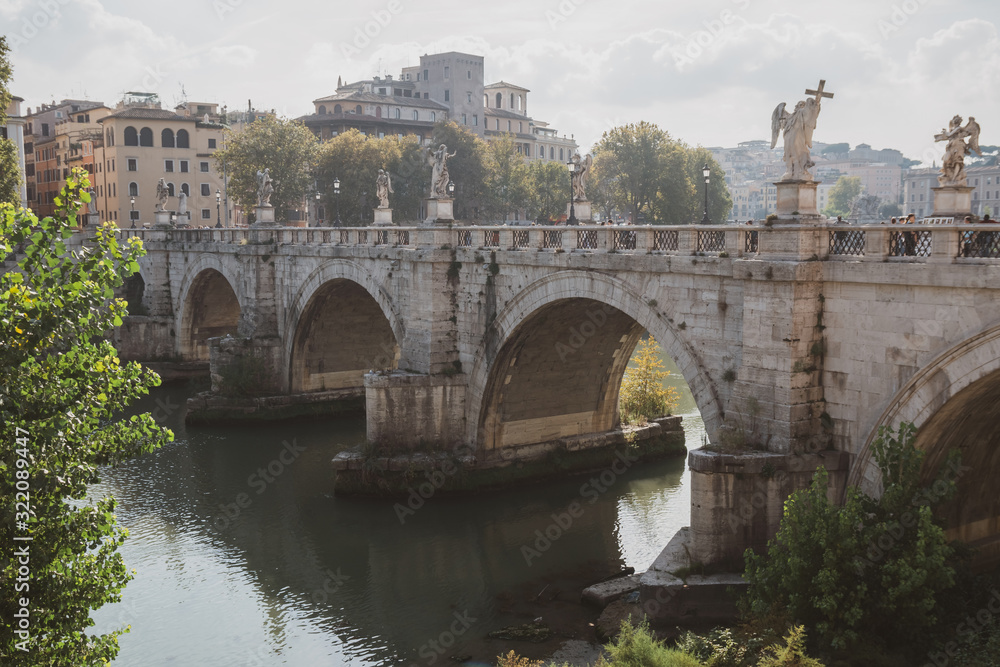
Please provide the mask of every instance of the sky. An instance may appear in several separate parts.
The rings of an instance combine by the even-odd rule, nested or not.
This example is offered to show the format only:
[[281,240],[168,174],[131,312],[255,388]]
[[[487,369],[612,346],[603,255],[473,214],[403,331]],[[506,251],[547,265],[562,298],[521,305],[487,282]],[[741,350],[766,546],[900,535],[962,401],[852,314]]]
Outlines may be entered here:
[[296,0],[0,0],[0,33],[7,35],[15,74],[11,89],[30,106],[70,97],[98,100],[113,107],[125,91],[155,91],[168,108],[184,99],[264,109],[292,118],[313,112],[312,100],[335,92],[338,76],[350,81],[399,72],[427,52],[460,51],[485,56],[486,84],[502,80],[529,88],[528,113],[589,148],[611,127],[641,120],[653,122],[689,145],[734,146],[740,141],[770,138],[770,116],[779,102],[792,106],[823,78],[834,99],[824,100],[814,141],[900,149],[913,160],[939,160],[944,148],[932,140],[954,115],[977,117],[984,145],[1000,145],[1000,2],[996,0],[711,0],[704,1],[512,0],[485,3],[474,0],[353,0],[349,3]]

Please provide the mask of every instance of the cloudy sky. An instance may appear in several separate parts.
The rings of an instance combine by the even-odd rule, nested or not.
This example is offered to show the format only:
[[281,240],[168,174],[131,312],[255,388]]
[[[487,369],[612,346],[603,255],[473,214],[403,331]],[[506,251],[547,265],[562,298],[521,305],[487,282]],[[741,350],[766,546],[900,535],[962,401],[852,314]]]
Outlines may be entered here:
[[501,79],[530,88],[528,111],[589,147],[611,126],[641,120],[652,121],[688,143],[715,147],[768,136],[771,110],[781,101],[792,104],[823,77],[836,98],[824,102],[815,140],[898,148],[917,160],[941,155],[931,137],[955,114],[975,116],[983,128],[983,144],[1000,144],[1000,2],[993,0],[712,0],[701,1],[515,0],[488,3],[448,0],[354,0],[347,2],[248,0],[0,0],[0,30],[13,46],[14,90],[29,106],[66,97],[86,97],[113,105],[125,90],[155,90],[170,107],[183,97],[244,108],[249,98],[255,107],[294,117],[311,112],[311,100],[334,92],[339,74],[345,81],[398,72],[424,53],[455,50],[485,55],[487,83]]

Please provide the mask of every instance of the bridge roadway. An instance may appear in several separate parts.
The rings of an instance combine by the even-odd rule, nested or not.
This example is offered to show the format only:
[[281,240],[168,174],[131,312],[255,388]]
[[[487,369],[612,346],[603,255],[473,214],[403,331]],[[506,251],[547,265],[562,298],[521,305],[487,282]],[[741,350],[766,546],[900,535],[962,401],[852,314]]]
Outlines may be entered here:
[[957,473],[960,495],[947,509],[951,535],[981,546],[985,558],[1000,558],[1000,502],[995,483],[1000,472],[1000,250],[1000,225],[818,226],[792,223],[767,226],[599,227],[463,227],[180,229],[122,230],[143,239],[148,252],[128,295],[146,315],[131,317],[117,335],[124,356],[211,362],[216,387],[223,367],[242,355],[256,357],[266,370],[260,390],[285,396],[364,394],[370,439],[402,443],[464,444],[482,458],[513,457],[542,443],[615,429],[621,375],[642,333],[650,332],[676,362],[690,387],[716,451],[692,453],[692,550],[701,562],[734,560],[746,545],[760,546],[777,525],[783,499],[821,463],[832,469],[836,494],[849,482],[877,493],[877,472],[869,451],[878,426],[912,420],[920,427],[919,444],[937,464],[951,447],[962,449],[966,467]]

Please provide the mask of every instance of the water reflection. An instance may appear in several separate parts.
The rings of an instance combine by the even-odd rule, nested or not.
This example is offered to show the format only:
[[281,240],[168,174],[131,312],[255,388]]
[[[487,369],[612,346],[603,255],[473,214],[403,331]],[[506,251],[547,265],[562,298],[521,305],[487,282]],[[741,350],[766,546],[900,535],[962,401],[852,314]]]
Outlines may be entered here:
[[[675,530],[687,522],[689,503],[683,459],[633,467],[602,493],[595,492],[587,476],[467,498],[432,498],[412,515],[400,516],[391,501],[332,498],[329,459],[364,438],[363,419],[232,428],[184,428],[181,408],[164,417],[164,423],[175,430],[175,443],[109,472],[94,494],[113,493],[119,500],[119,519],[132,533],[122,550],[126,563],[138,571],[120,603],[97,612],[98,631],[129,623],[133,632],[121,639],[120,665],[309,665],[419,663],[460,653],[462,643],[505,625],[524,622],[497,598],[526,581],[570,570],[593,560],[646,569]],[[189,388],[176,385],[161,388],[136,409],[153,410],[157,402],[181,405]],[[698,415],[687,418],[689,444],[701,443]],[[582,511],[567,525],[568,507],[578,502]],[[456,640],[438,655],[430,642]],[[449,636],[458,627],[462,636]]]

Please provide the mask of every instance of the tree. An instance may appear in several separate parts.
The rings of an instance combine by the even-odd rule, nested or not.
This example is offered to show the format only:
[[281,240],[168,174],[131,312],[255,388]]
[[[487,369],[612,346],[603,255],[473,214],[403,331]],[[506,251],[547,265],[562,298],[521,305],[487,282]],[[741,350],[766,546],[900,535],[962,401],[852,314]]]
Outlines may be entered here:
[[664,387],[662,382],[670,373],[663,370],[663,363],[659,356],[659,346],[651,335],[647,340],[640,341],[622,380],[619,402],[619,409],[622,420],[629,423],[641,423],[649,419],[668,414],[676,407],[679,401],[679,393],[673,387]]
[[834,154],[847,154],[850,150],[850,144],[845,142],[843,143],[838,143],[829,145],[823,148],[819,153],[823,155]]
[[[456,184],[455,194],[454,213],[457,219],[466,220],[480,218],[480,209],[486,205],[485,196],[485,185],[487,180],[486,157],[487,144],[468,129],[450,120],[435,123],[431,144],[435,149],[441,144],[446,144],[449,153],[456,153],[456,157],[448,159],[448,168],[451,180]],[[424,188],[425,198],[429,192],[429,176]]]
[[[20,192],[19,188],[22,181],[18,159],[17,148],[12,140],[5,138],[0,138],[0,203],[8,203],[15,204],[20,201]],[[9,89],[9,82],[12,76],[12,69],[7,54],[9,50],[5,36],[0,35],[0,126],[6,123],[6,111],[12,99]]]
[[857,196],[861,194],[861,181],[860,177],[855,177],[841,176],[830,191],[828,197],[828,205],[824,212],[828,217],[843,216],[848,215],[850,211],[851,203]]
[[[80,203],[89,201],[86,173],[76,168],[56,200],[56,216],[39,221],[31,211],[0,203],[0,259],[8,258],[16,246],[23,251],[19,269],[0,275],[0,497],[6,498],[0,538],[6,546],[0,558],[4,595],[0,601],[0,663],[13,666],[105,664],[118,654],[117,638],[126,628],[103,635],[87,635],[91,611],[121,598],[121,591],[131,577],[117,550],[128,533],[115,522],[113,498],[87,501],[88,486],[99,481],[99,469],[150,451],[173,438],[171,432],[156,425],[149,414],[123,419],[117,412],[160,381],[155,374],[133,362],[122,364],[112,344],[101,337],[126,316],[126,302],[113,298],[113,290],[139,269],[136,259],[145,253],[138,238],[120,246],[112,222],[99,227],[87,248],[70,254],[63,241],[71,236]],[[30,621],[27,636],[19,635],[18,616],[26,608]],[[14,541],[29,534],[32,541]],[[31,571],[26,579],[21,566]]]
[[884,202],[879,208],[879,217],[883,220],[887,220],[893,217],[902,216],[903,210],[900,205],[894,202]]
[[249,216],[257,204],[257,171],[267,168],[273,181],[274,190],[271,199],[277,221],[287,221],[289,209],[300,204],[313,182],[311,171],[317,149],[317,139],[303,123],[271,116],[265,116],[252,123],[239,133],[226,130],[226,148],[215,153],[216,162],[220,171],[225,167],[229,177],[229,193]]
[[[786,615],[791,622],[805,624],[823,650],[838,652],[865,651],[866,656],[877,648],[900,650],[918,648],[936,622],[942,595],[955,584],[954,572],[949,563],[953,555],[942,528],[934,519],[934,508],[954,493],[955,484],[942,476],[925,488],[920,481],[923,452],[914,446],[915,430],[912,424],[901,424],[897,433],[882,426],[872,449],[881,474],[883,494],[875,500],[850,487],[842,508],[827,499],[827,472],[820,467],[809,489],[796,492],[786,501],[783,518],[766,554],[757,555],[747,550],[745,577],[750,586],[744,607],[754,616]],[[953,470],[959,464],[954,452],[945,466]]]
[[528,168],[513,139],[512,134],[502,134],[487,143],[485,154],[486,175],[484,201],[487,215],[492,220],[506,221],[511,214],[525,205],[529,197]]
[[[530,163],[528,167],[529,194],[527,212],[528,218],[544,224],[559,220],[564,214],[571,195],[570,179],[567,168],[559,162],[536,160]],[[589,187],[593,182],[588,182]]]
[[[693,217],[698,223],[702,220],[704,212],[704,181],[703,168],[707,165],[710,170],[710,174],[708,190],[709,198],[709,216],[712,223],[725,223],[729,218],[733,204],[725,178],[725,172],[708,149],[698,147],[686,149],[686,173],[689,181],[696,185],[694,194],[689,196],[688,201],[694,204],[693,210],[688,214],[687,221]],[[672,220],[666,219],[664,221],[670,224]]]
[[660,189],[661,179],[670,176],[664,174],[664,153],[669,150],[670,136],[654,124],[641,120],[639,123],[616,127],[606,131],[594,149],[595,161],[600,162],[599,168],[611,184],[616,207],[630,213],[633,221],[652,205]]

